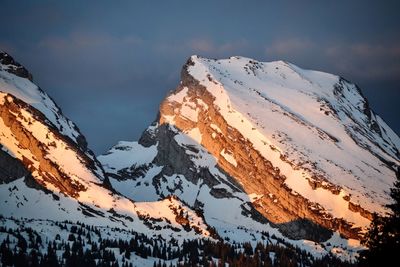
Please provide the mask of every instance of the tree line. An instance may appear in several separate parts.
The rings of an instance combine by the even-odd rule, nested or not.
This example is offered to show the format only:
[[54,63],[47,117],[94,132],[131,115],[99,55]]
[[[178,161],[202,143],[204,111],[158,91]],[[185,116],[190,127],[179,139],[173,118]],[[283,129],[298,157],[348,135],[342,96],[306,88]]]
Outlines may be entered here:
[[[108,267],[126,267],[135,266],[134,255],[153,261],[153,266],[158,267],[183,266],[224,266],[228,264],[233,267],[238,266],[250,267],[273,266],[353,266],[353,264],[341,261],[334,256],[329,254],[322,258],[315,258],[309,253],[282,240],[276,243],[269,242],[259,243],[254,247],[249,243],[226,243],[222,241],[217,242],[205,239],[193,240],[186,240],[180,245],[177,241],[163,242],[159,239],[150,238],[145,235],[132,232],[132,236],[129,240],[123,239],[102,238],[98,227],[79,225],[70,227],[68,236],[65,241],[57,234],[53,240],[41,240],[40,235],[30,228],[24,229],[24,235],[18,230],[7,229],[1,226],[0,232],[8,234],[0,246],[1,266],[68,267],[78,267],[82,266],[93,267],[101,266]],[[68,228],[61,223],[55,223],[62,227]]]

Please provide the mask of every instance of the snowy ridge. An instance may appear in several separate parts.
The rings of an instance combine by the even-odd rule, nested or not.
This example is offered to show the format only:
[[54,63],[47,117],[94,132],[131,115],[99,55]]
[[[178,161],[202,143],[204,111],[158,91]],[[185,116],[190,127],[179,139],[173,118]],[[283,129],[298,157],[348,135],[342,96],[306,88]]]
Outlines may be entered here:
[[[37,140],[38,146],[42,147],[46,154],[45,159],[57,165],[58,170],[62,170],[69,178],[82,184],[89,183],[100,183],[104,179],[102,170],[95,160],[93,163],[93,169],[87,167],[87,159],[83,158],[88,156],[89,160],[94,160],[90,154],[79,154],[76,145],[72,145],[67,141],[59,137],[59,133],[54,130],[51,124],[48,124],[40,118],[36,117],[29,109],[29,107],[19,108],[19,113],[14,123],[19,123],[23,129],[29,132],[32,140]],[[37,157],[39,155],[36,150],[33,150],[33,144],[28,142],[33,142],[25,139],[21,139],[15,135],[10,127],[6,123],[4,118],[0,118],[1,133],[0,138],[2,149],[12,156],[22,161],[25,157],[30,160],[33,169],[39,171],[41,162]],[[6,109],[8,105],[20,105],[20,100],[5,94],[2,106]],[[33,176],[39,180],[43,180],[44,173],[34,172]]]
[[[6,94],[10,94],[40,111],[62,134],[72,139],[75,143],[79,144],[78,138],[82,135],[74,123],[65,117],[63,115],[60,109],[49,96],[30,80],[26,78],[16,75],[8,70],[14,66],[15,62],[11,64],[4,64],[0,62],[0,98],[5,98]],[[1,57],[10,57],[5,53],[0,51]]]
[[105,154],[98,157],[99,160],[107,156],[107,164],[106,161],[103,165],[103,167],[107,173],[117,174],[117,171],[120,171],[126,168],[132,168],[134,169],[136,165],[142,165],[151,162],[157,154],[157,150],[156,146],[152,146],[146,149],[147,150],[142,150],[142,154],[135,153],[136,151],[141,150],[142,147],[136,142],[120,141],[117,145],[113,147]]
[[[92,152],[87,147],[86,141],[75,124],[66,118],[58,107],[48,95],[32,82],[32,77],[27,70],[6,53],[0,51],[0,108],[1,112],[0,121],[0,135],[1,149],[12,157],[24,161],[25,166],[39,182],[50,188],[72,193],[80,191],[86,187],[85,183],[101,183],[104,179],[104,173],[102,168]],[[64,176],[68,176],[70,183],[65,180]],[[58,181],[56,185],[50,181]]]
[[[386,193],[394,181],[394,167],[400,164],[399,157],[400,139],[373,111],[368,109],[367,103],[357,87],[337,76],[321,72],[304,70],[282,61],[266,63],[262,63],[248,58],[234,57],[224,60],[211,60],[193,56],[191,59],[194,64],[188,67],[188,72],[215,97],[214,103],[231,126],[240,131],[244,137],[248,138],[261,153],[283,172],[287,178],[286,182],[291,188],[318,203],[322,203],[325,193],[318,196],[315,191],[310,191],[307,180],[316,175],[324,177],[329,182],[342,187],[341,195],[351,195],[354,201],[372,211],[382,212],[382,206],[389,202]],[[280,160],[281,155],[294,164],[294,168]],[[333,207],[326,207],[334,213]],[[326,204],[331,203],[332,199],[328,199]],[[343,210],[341,204],[337,211]],[[378,130],[372,125],[378,125]],[[269,149],[273,146],[274,150]]]

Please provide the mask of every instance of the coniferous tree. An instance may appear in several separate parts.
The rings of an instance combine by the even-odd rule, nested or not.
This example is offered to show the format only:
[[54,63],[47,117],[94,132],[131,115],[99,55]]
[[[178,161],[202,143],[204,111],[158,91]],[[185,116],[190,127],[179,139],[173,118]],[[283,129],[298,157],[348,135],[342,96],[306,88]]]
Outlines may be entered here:
[[125,258],[128,259],[130,259],[131,255],[130,251],[128,250],[130,249],[126,250],[125,254]]
[[20,249],[16,256],[14,260],[14,266],[17,267],[24,267],[28,266],[29,262],[27,257],[23,251],[21,250]]
[[374,213],[370,227],[364,238],[362,243],[368,247],[368,250],[361,252],[359,266],[378,266],[382,264],[382,260],[390,262],[398,262],[400,258],[398,254],[400,250],[400,166],[396,173],[396,180],[392,189],[391,187],[390,195],[393,201],[392,203],[386,206],[391,210],[387,217],[381,217]]
[[32,249],[29,255],[30,261],[30,266],[33,267],[39,267],[39,259],[37,251],[33,249],[33,251]]
[[7,235],[7,240],[2,243],[0,248],[1,256],[1,262],[3,266],[11,266],[13,262],[13,254],[11,250],[9,248],[7,242],[9,243],[9,240]]

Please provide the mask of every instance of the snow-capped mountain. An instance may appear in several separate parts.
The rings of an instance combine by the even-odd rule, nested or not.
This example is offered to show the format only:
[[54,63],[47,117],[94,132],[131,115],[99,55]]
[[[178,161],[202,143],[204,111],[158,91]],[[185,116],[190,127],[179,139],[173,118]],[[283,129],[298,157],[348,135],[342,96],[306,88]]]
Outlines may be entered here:
[[216,229],[221,237],[231,241],[260,240],[263,232],[273,232],[280,237],[305,244],[310,240],[318,242],[329,251],[335,243],[332,239],[339,240],[338,234],[352,241],[347,243],[352,247],[370,221],[373,212],[385,213],[384,205],[389,202],[388,192],[395,179],[395,171],[400,163],[400,139],[379,116],[370,109],[366,99],[356,85],[338,76],[317,71],[305,70],[285,62],[259,62],[245,57],[232,57],[228,59],[216,60],[192,56],[183,67],[179,86],[167,96],[160,106],[160,111],[156,121],[146,130],[138,142],[120,142],[99,158],[114,188],[129,198],[139,201],[154,201],[169,195],[176,195],[189,206],[202,212],[207,223]]
[[[0,57],[0,200],[0,212],[2,219],[0,225],[15,227],[22,218],[29,219],[24,225],[33,224],[40,233],[41,222],[59,222],[63,221],[76,222],[103,227],[117,227],[126,231],[133,231],[144,234],[150,238],[155,237],[165,240],[177,240],[181,243],[184,239],[211,238],[209,228],[198,214],[176,198],[170,197],[150,202],[135,202],[121,195],[112,188],[100,164],[94,155],[87,147],[85,139],[75,124],[68,120],[50,97],[32,82],[32,77],[27,70],[13,60],[7,53],[1,52]],[[0,231],[0,242],[8,235]],[[9,222],[16,219],[16,223]],[[48,238],[48,234],[42,233]]]
[[[222,60],[213,60],[192,56],[182,69],[181,82],[162,102],[157,119],[143,134],[138,142],[122,141],[97,159],[87,146],[87,142],[75,124],[65,117],[52,99],[34,83],[30,73],[5,52],[0,52],[0,241],[12,251],[21,244],[24,235],[29,242],[31,253],[38,245],[44,256],[51,253],[47,245],[53,244],[60,263],[67,260],[62,254],[79,238],[84,249],[94,251],[100,246],[104,252],[95,254],[100,263],[111,249],[118,263],[133,263],[148,267],[162,259],[173,265],[197,258],[181,244],[195,240],[203,241],[191,244],[198,255],[213,247],[206,242],[224,241],[239,254],[243,252],[236,244],[263,245],[265,250],[272,249],[269,261],[283,248],[294,251],[297,246],[317,257],[333,254],[345,260],[354,260],[360,247],[359,236],[370,222],[372,212],[385,213],[384,205],[389,201],[387,193],[395,178],[395,170],[400,163],[400,139],[370,107],[357,86],[337,76],[314,71],[304,70],[285,62],[262,63],[251,59],[238,57]],[[316,263],[315,259],[308,256],[297,262]],[[30,237],[34,234],[47,243],[37,242]],[[136,253],[129,259],[126,250]],[[119,252],[113,244],[120,243]]]

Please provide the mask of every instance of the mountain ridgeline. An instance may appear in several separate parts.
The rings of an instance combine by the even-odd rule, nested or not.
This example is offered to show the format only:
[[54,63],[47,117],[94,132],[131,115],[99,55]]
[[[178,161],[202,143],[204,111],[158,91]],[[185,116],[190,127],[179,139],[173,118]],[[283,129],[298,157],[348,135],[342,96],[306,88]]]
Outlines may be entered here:
[[[189,265],[217,261],[244,266],[271,266],[294,262],[310,265],[355,261],[359,250],[364,249],[359,242],[374,213],[384,214],[390,198],[387,194],[395,179],[395,171],[400,164],[400,139],[381,118],[370,109],[368,102],[356,85],[338,76],[316,71],[305,70],[286,62],[260,62],[242,57],[217,60],[191,56],[182,68],[181,82],[162,102],[156,120],[144,132],[139,141],[121,141],[106,153],[96,157],[87,146],[86,140],[75,124],[63,115],[61,110],[47,94],[33,83],[32,75],[6,52],[0,52],[0,166],[1,256],[9,262],[19,258],[16,253],[20,251],[31,265],[33,252],[39,262],[51,259],[59,264],[72,264],[70,246],[85,254],[91,264],[108,264],[153,266],[161,261],[169,265]],[[30,240],[31,246],[20,249],[27,234],[41,240]],[[76,264],[85,265],[83,256]]]

